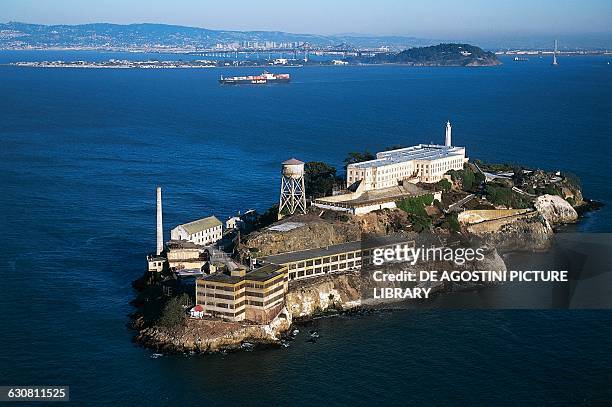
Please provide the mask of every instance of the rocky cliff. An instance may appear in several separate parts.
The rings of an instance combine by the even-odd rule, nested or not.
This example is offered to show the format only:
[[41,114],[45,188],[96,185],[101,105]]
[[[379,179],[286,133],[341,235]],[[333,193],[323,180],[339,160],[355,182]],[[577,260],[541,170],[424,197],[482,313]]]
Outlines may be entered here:
[[238,348],[246,342],[263,343],[279,343],[282,334],[290,328],[292,321],[291,316],[286,310],[282,310],[276,318],[268,324],[262,325],[186,318],[180,326],[170,329],[159,326],[142,329],[134,339],[138,343],[160,352],[187,352],[191,351],[209,353]]
[[[373,289],[377,287],[400,287],[404,288],[408,286],[432,288],[432,293],[442,294],[447,290],[458,288],[449,283],[445,285],[438,282],[415,282],[411,283],[399,282],[377,282],[370,276],[374,268],[369,267],[364,270],[334,274],[293,282],[286,297],[286,309],[293,319],[307,319],[318,313],[333,310],[340,310],[344,311],[365,306],[379,306],[402,300],[376,300],[372,298]],[[417,273],[421,270],[506,270],[506,266],[503,260],[496,250],[492,248],[485,248],[485,256],[483,260],[477,261],[470,261],[460,266],[449,261],[434,261],[423,263],[395,265],[392,272],[405,271]]]
[[556,225],[575,222],[578,218],[578,215],[576,211],[569,202],[557,195],[544,195],[536,197],[534,205],[537,211],[552,225]]
[[257,257],[286,252],[304,250],[353,241],[361,240],[362,234],[377,235],[383,235],[393,232],[400,231],[410,224],[407,212],[397,210],[384,210],[372,212],[362,216],[356,216],[316,210],[304,215],[293,216],[272,225],[276,227],[291,223],[293,228],[281,231],[268,228],[254,232],[247,236],[243,245],[243,250],[255,251]]
[[537,211],[532,211],[527,213],[478,223],[467,227],[467,230],[470,234],[484,243],[496,248],[501,251],[527,250],[528,251],[534,250],[538,251],[548,249],[551,244],[551,239],[553,235],[553,231],[551,225]]

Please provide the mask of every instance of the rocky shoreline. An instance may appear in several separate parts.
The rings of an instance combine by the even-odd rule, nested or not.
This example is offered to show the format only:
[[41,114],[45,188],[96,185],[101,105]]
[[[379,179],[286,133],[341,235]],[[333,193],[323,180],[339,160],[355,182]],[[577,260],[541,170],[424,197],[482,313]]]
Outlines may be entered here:
[[[322,315],[369,312],[382,309],[400,301],[396,300],[392,301],[376,300],[369,297],[367,293],[377,285],[368,272],[354,271],[336,273],[304,280],[292,282],[286,296],[285,306],[274,320],[267,324],[243,323],[187,318],[179,325],[173,328],[167,328],[157,325],[140,329],[134,337],[134,342],[161,353],[206,353],[229,352],[244,349],[250,350],[254,346],[279,346],[290,336],[295,324],[302,324]],[[495,249],[491,249],[485,260],[466,265],[475,269],[505,270],[505,264]],[[430,287],[435,295],[440,295],[457,289],[458,285],[438,284]],[[430,266],[442,269],[452,267],[450,263],[441,262]],[[420,265],[404,268],[413,271],[419,270]],[[396,287],[404,286],[397,282]],[[416,286],[424,286],[420,282]]]
[[[397,305],[400,301],[376,300],[366,295],[377,285],[366,271],[361,270],[330,274],[303,280],[292,281],[286,294],[284,307],[270,323],[266,324],[190,318],[184,317],[181,323],[169,328],[154,322],[146,324],[139,310],[133,315],[131,327],[139,332],[133,338],[134,342],[160,353],[206,353],[229,352],[264,346],[281,346],[285,340],[290,339],[295,324],[301,325],[322,315],[335,315],[345,313],[361,313],[384,309]],[[548,249],[556,226],[574,223],[587,212],[598,209],[602,206],[599,202],[582,199],[581,193],[577,190],[578,204],[573,206],[567,200],[555,195],[540,195],[534,201],[534,209],[504,218],[469,225],[462,231],[463,237],[477,238],[480,244],[490,248],[484,260],[465,264],[463,269],[480,270],[507,270],[500,253],[515,251],[542,251]],[[339,243],[346,240],[356,240],[364,230],[379,234],[391,224],[401,224],[407,221],[406,214],[398,210],[392,211],[386,210],[356,218],[342,224],[323,222],[318,219],[304,219],[306,227],[290,231],[281,236],[263,232],[255,232],[249,243],[262,249],[264,253],[298,250],[305,246],[314,244],[320,246]],[[477,289],[483,285],[449,284],[428,284],[432,294],[436,296],[463,289]],[[451,263],[428,263],[425,267],[434,270],[454,270]],[[145,276],[132,284],[140,293],[150,287]],[[423,263],[411,269],[409,265],[403,265],[403,270],[414,271],[423,268]],[[439,236],[444,239],[449,237],[446,232]],[[424,287],[427,285],[417,282],[416,286]],[[143,306],[135,300],[134,306]]]

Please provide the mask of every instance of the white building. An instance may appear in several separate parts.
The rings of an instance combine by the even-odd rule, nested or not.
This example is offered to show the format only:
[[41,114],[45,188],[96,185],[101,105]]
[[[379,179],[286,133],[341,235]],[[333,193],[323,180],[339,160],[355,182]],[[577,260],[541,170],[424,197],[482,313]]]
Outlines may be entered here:
[[171,230],[171,240],[186,240],[198,245],[208,245],[213,244],[222,238],[222,222],[214,216],[204,218],[188,223],[180,225]]
[[445,145],[432,145],[420,144],[415,146],[376,153],[376,159],[348,165],[347,170],[347,188],[359,181],[363,184],[363,191],[387,188],[397,186],[405,181],[416,182],[435,183],[442,179],[444,174],[450,170],[460,170],[468,160],[466,156],[464,147],[452,147],[451,142],[451,125],[447,123],[446,130]]
[[226,226],[225,224],[226,229],[240,229],[244,226],[244,222],[241,218],[240,216],[232,216],[226,220]]

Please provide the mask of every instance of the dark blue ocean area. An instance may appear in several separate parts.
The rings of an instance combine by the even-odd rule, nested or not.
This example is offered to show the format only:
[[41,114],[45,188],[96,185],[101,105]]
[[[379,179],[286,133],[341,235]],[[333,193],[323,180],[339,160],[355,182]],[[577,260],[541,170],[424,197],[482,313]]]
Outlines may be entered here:
[[443,142],[445,120],[453,122],[453,144],[465,146],[469,158],[571,172],[582,178],[584,196],[604,202],[603,209],[589,213],[571,230],[591,233],[612,232],[612,123],[612,66],[610,57],[562,57],[554,68],[549,59],[534,57],[522,63],[503,57],[503,66],[488,68],[417,68],[389,66],[291,68],[292,82],[287,85],[222,87],[217,81],[219,75],[261,73],[257,68],[141,70],[28,68],[9,66],[9,62],[31,60],[88,60],[161,58],[157,55],[80,52],[0,52],[0,288],[0,385],[68,385],[74,405],[229,405],[512,405],[609,405],[612,398],[612,310],[401,310],[317,319],[301,330],[315,329],[321,334],[317,343],[308,343],[303,332],[289,346],[220,355],[161,355],[132,343],[133,332],[127,326],[135,293],[130,283],[146,270],[145,255],[155,249],[155,186],[163,186],[166,237],[173,226],[214,213],[220,219],[251,208],[263,211],[278,200],[281,162],[292,157],[307,161],[326,161],[340,168],[349,151],[377,151],[392,145]]

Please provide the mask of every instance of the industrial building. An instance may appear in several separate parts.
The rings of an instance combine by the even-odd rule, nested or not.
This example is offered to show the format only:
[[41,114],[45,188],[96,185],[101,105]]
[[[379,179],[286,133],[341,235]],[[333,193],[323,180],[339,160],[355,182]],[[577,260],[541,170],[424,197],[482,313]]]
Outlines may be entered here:
[[210,245],[215,243],[222,238],[223,228],[222,222],[214,216],[204,218],[178,226],[171,230],[171,240],[184,240],[189,241],[197,245]]

